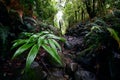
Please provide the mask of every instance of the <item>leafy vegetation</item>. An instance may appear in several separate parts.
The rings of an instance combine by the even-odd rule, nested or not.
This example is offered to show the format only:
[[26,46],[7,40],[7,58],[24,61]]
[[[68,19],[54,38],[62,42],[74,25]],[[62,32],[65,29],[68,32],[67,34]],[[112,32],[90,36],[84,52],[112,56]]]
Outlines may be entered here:
[[7,40],[9,35],[8,31],[9,33],[9,31],[8,27],[7,27],[0,25],[0,40],[1,44],[0,42],[1,47],[0,45],[0,51],[3,56],[5,56],[8,48],[8,40]]
[[[18,78],[18,80],[57,80],[55,79],[62,80],[85,80],[82,78],[86,78],[88,80],[120,80],[119,72],[120,58],[120,5],[120,0],[0,0],[0,53],[1,51],[0,58],[1,64],[0,69],[1,73],[0,74],[0,79],[5,80],[14,80]],[[20,73],[25,65],[26,74]],[[66,42],[64,44],[59,41]],[[30,69],[32,71],[29,73]],[[11,60],[11,56],[13,60]]]
[[22,54],[20,53],[22,53],[29,49],[30,47],[30,50],[27,57],[26,64],[26,70],[28,71],[30,68],[31,63],[33,62],[36,56],[39,52],[40,48],[41,47],[47,51],[51,56],[52,57],[60,64],[62,65],[61,59],[57,51],[58,50],[62,51],[61,50],[61,48],[59,44],[56,40],[56,39],[58,40],[65,41],[64,38],[58,37],[51,33],[47,31],[43,31],[40,33],[33,34],[31,33],[25,33],[28,38],[24,39],[21,39],[15,40],[12,48],[14,48],[20,46],[16,51],[12,59],[13,59],[18,56]]
[[110,28],[107,28],[109,32],[110,32],[112,37],[116,40],[119,45],[119,49],[120,47],[120,39],[117,33],[114,29]]

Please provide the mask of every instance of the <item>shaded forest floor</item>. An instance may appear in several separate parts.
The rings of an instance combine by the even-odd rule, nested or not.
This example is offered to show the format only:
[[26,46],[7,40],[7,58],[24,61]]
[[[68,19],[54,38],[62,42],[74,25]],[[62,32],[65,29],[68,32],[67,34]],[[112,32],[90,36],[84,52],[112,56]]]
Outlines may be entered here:
[[[25,60],[26,60],[25,56],[21,56],[15,60],[11,60],[13,53],[8,53],[8,55],[4,57],[5,56],[0,56],[0,80],[120,80],[120,54],[120,42],[118,38],[120,33],[120,12],[118,11],[113,14],[109,14],[104,17],[100,18],[96,18],[91,21],[87,21],[83,23],[79,23],[74,27],[69,28],[64,36],[66,38],[66,42],[64,44],[60,43],[63,49],[60,53],[61,59],[62,57],[63,66],[60,65],[55,63],[54,60],[51,59],[49,55],[45,54],[46,53],[43,49],[42,54],[43,55],[38,55],[33,63],[32,62],[31,68],[32,72],[25,74],[23,74],[25,64]],[[111,31],[111,32],[107,29],[111,28],[115,30],[116,31]],[[16,26],[20,24],[15,22],[13,23],[16,23]],[[112,37],[111,35],[112,32]],[[116,37],[117,34],[117,39]]]

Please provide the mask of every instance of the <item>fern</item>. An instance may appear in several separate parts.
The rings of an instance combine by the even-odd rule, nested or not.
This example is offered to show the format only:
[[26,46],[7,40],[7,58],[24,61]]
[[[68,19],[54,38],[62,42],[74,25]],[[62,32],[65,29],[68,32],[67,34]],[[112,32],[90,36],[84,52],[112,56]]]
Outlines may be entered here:
[[107,28],[107,29],[110,33],[112,37],[116,40],[119,46],[120,49],[120,39],[117,33],[117,31],[115,31],[115,30],[111,28]]
[[12,49],[18,47],[19,47],[14,54],[12,58],[13,59],[20,55],[27,50],[31,49],[30,50],[27,57],[25,70],[28,71],[30,68],[31,63],[33,62],[36,56],[37,55],[40,48],[40,47],[44,47],[42,48],[45,49],[51,56],[51,57],[55,59],[55,61],[62,65],[61,59],[57,51],[59,49],[61,52],[61,48],[59,44],[56,40],[66,41],[65,40],[65,39],[61,37],[56,36],[53,34],[47,31],[43,31],[40,33],[32,34],[32,35],[28,37],[29,33],[25,33],[25,34],[28,38],[27,39],[23,39],[15,40],[13,45],[12,48]]

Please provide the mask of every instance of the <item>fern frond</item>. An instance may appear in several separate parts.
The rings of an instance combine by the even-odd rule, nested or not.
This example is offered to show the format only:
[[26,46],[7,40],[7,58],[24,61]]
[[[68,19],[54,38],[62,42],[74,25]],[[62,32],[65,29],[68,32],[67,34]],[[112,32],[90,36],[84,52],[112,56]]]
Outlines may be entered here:
[[119,46],[120,49],[120,39],[117,33],[117,31],[115,31],[115,30],[111,28],[107,28],[107,29],[110,33],[112,37],[116,40]]

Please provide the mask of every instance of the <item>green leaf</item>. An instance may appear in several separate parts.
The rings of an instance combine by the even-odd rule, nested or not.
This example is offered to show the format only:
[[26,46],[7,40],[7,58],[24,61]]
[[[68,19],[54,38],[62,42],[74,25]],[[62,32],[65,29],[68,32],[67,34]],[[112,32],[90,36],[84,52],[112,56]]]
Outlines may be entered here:
[[43,48],[55,59],[58,63],[62,65],[60,57],[58,53],[52,48],[49,47],[51,46],[46,45],[42,45]]
[[56,36],[53,34],[48,34],[48,36],[47,34],[48,38],[57,39],[62,41],[65,42],[65,38],[60,37]]
[[27,57],[26,64],[26,69],[24,70],[28,71],[30,68],[31,64],[34,60],[39,50],[39,48],[37,44],[35,44],[31,49]]
[[38,36],[34,34],[35,35],[33,35],[28,39],[27,43],[34,42]]
[[48,41],[51,47],[57,51],[57,49],[53,41],[51,40],[53,39],[48,39]]
[[40,36],[44,34],[44,35],[50,33],[47,31],[43,31],[38,34]]
[[61,52],[61,47],[58,42],[53,39],[48,39],[50,46],[56,50],[56,52],[58,48]]
[[18,39],[20,40],[16,40],[14,44],[13,44],[11,49],[15,48],[27,42],[27,40],[23,39]]
[[20,34],[23,35],[27,37],[29,37],[33,35],[33,33],[23,32]]
[[48,38],[58,39],[59,41],[60,37],[56,36],[53,34],[48,34],[48,36],[47,34]]
[[60,39],[63,43],[64,42],[67,40],[65,38],[60,37],[59,41]]
[[17,49],[12,58],[13,59],[25,51],[31,47],[34,43],[31,43],[27,44],[27,43],[23,45]]
[[117,33],[114,29],[110,28],[107,28],[107,29],[111,34],[112,37],[116,40],[119,45],[119,49],[120,47],[120,39]]
[[56,40],[52,39],[52,40],[57,48],[61,51],[62,50],[60,45],[59,44]]
[[59,54],[58,56],[57,48],[52,40],[53,39],[48,39],[48,41],[50,45],[51,51],[53,52],[57,59],[60,59]]
[[44,41],[46,36],[44,35],[45,36],[40,36],[38,39],[38,43],[37,41],[39,48],[43,43]]

